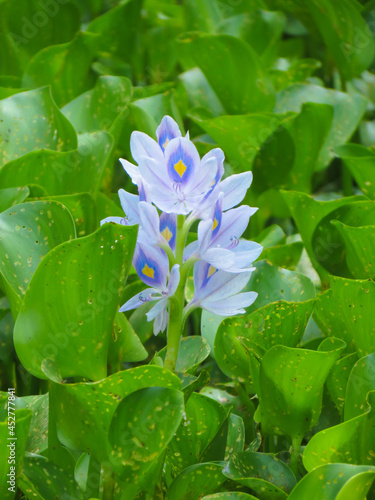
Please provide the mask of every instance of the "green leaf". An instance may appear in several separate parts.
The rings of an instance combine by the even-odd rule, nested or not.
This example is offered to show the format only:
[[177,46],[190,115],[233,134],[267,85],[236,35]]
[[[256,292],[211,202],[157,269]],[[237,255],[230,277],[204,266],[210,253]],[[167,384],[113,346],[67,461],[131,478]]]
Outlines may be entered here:
[[254,291],[259,294],[253,305],[246,309],[250,313],[268,304],[282,300],[289,302],[303,302],[315,297],[315,288],[311,280],[304,274],[280,268],[273,265],[269,262],[264,260],[258,261],[254,264],[255,269],[244,291]]
[[326,140],[331,128],[334,115],[334,109],[331,105],[309,102],[302,104],[300,114],[293,120],[285,123],[285,127],[289,130],[294,142],[294,161],[289,173],[289,177],[288,188],[304,192],[311,192],[311,181],[322,147]]
[[78,9],[69,2],[52,2],[48,0],[2,0],[0,7],[0,17],[2,21],[2,28],[0,32],[0,58],[2,65],[2,74],[13,75],[21,75],[24,68],[34,54],[46,47],[70,41],[80,26],[81,21]]
[[228,418],[228,430],[226,450],[225,455],[225,459],[228,461],[233,454],[237,454],[243,451],[245,447],[245,427],[243,419],[239,416],[231,412]]
[[191,116],[194,121],[217,142],[218,146],[222,148],[229,161],[231,169],[234,173],[250,170],[261,145],[269,139],[282,123],[292,118],[291,114],[281,115],[277,115],[270,113],[261,113],[236,116],[220,116],[216,118],[203,120],[196,116]]
[[338,219],[353,225],[363,225],[374,219],[373,210],[371,202],[362,201],[361,197],[347,197],[331,201],[318,201],[305,194],[292,191],[282,191],[283,196],[291,212],[301,236],[307,252],[313,265],[325,285],[328,280],[328,271],[344,274],[348,272],[345,265],[345,247],[342,239],[336,228],[331,224],[332,220]]
[[326,45],[333,56],[341,74],[345,80],[349,80],[363,72],[372,63],[375,53],[375,46],[371,30],[361,15],[359,2],[351,0],[313,0],[305,4],[315,23]]
[[356,145],[356,148],[348,148],[348,145],[337,148],[337,152],[342,159],[345,165],[347,166],[363,193],[371,199],[375,199],[375,157],[372,151],[366,148]]
[[228,464],[223,470],[223,474],[229,478],[249,488],[255,492],[261,500],[283,500],[287,498],[287,494],[292,490],[296,483],[296,480],[293,473],[286,464],[274,456],[260,453],[246,451],[235,455],[231,458]]
[[224,109],[218,98],[212,89],[205,76],[199,68],[193,68],[179,75],[179,77],[188,95],[190,105],[192,108],[197,107],[205,108],[216,117],[225,113]]
[[227,413],[221,404],[208,397],[197,393],[192,393],[186,404],[185,410],[181,424],[177,431],[175,436],[169,444],[166,457],[166,461],[171,464],[173,474],[176,475],[188,467],[200,462],[206,450],[217,434],[227,417]]
[[0,214],[0,270],[3,275],[16,294],[22,298],[26,292],[31,278],[42,260],[52,249],[64,242],[75,238],[75,227],[70,213],[62,204],[52,201],[38,201],[18,205]]
[[40,378],[47,378],[40,367],[45,358],[53,359],[57,365],[62,377],[81,376],[94,380],[100,379],[106,376],[108,350],[113,324],[121,293],[130,265],[135,243],[137,228],[106,224],[90,236],[62,244],[49,254],[35,273],[29,287],[16,323],[14,334],[16,351],[22,363],[31,373]]
[[[173,389],[180,389],[181,383],[177,376],[161,367],[149,365],[130,369],[114,374],[96,383],[57,384],[55,388],[56,396],[59,402],[59,410],[56,415],[59,440],[69,448],[79,451],[86,451],[91,454],[99,461],[108,460],[107,449],[107,436],[112,417],[120,401],[131,393],[147,387],[163,387]],[[70,425],[73,420],[75,425]]]
[[328,376],[326,384],[328,391],[341,416],[344,411],[345,398],[348,380],[352,369],[358,359],[357,353],[352,353],[338,360],[333,366]]
[[147,358],[148,354],[137,335],[124,314],[117,313],[115,319],[113,330],[113,339],[109,347],[108,360],[108,364],[116,366],[117,363],[128,362],[137,362],[145,360]]
[[103,130],[91,133],[86,133],[78,136],[78,148],[67,152],[62,152],[45,149],[29,152],[19,158],[5,164],[0,170],[0,184],[5,187],[13,187],[25,184],[37,184],[45,188],[49,195],[61,195],[85,192],[97,191],[100,187],[105,167],[111,158],[114,144],[111,135]]
[[118,406],[112,418],[108,436],[111,450],[109,456],[111,462],[124,482],[124,490],[136,493],[138,489],[149,490],[158,482],[159,459],[163,457],[163,453],[180,425],[184,409],[184,399],[183,392],[173,389],[158,387],[147,387],[139,390],[125,397]]
[[107,130],[117,139],[126,116],[126,112],[131,96],[131,83],[127,78],[112,76],[103,76],[98,78],[94,88],[86,92],[67,104],[62,110],[64,114],[74,126],[78,134],[100,130]]
[[323,340],[316,351],[291,348],[283,346],[275,346],[269,350],[261,360],[259,378],[259,397],[261,412],[262,431],[267,434],[279,434],[293,437],[298,436],[302,438],[306,432],[318,422],[322,404],[323,387],[329,372],[334,364],[338,359],[345,346],[344,342],[333,338]]
[[96,213],[96,204],[93,195],[89,193],[80,193],[76,194],[72,194],[46,197],[43,199],[59,202],[67,208],[72,216],[75,224],[77,237],[85,236],[95,231],[99,225]]
[[[31,411],[27,409],[21,409],[14,411],[14,406],[9,406],[9,410],[15,414],[8,417],[8,408],[4,414],[5,420],[0,422],[0,441],[2,445],[0,449],[0,490],[1,498],[5,500],[12,500],[16,494],[9,490],[12,485],[6,482],[12,479],[7,475],[11,473],[11,467],[14,467],[13,471],[15,474],[16,484],[14,490],[16,492],[19,481],[23,463],[31,417]],[[16,439],[12,440],[8,439],[13,437],[8,426],[8,421],[15,423],[13,434]],[[11,420],[11,417],[15,417],[15,421]],[[1,395],[5,395],[7,397],[6,392]],[[7,462],[10,458],[11,463]]]
[[344,420],[349,420],[362,414],[368,411],[367,398],[368,393],[375,390],[375,354],[373,353],[358,360],[351,370],[347,385],[346,392],[344,414]]
[[202,464],[196,464],[189,467],[179,474],[172,483],[168,489],[166,497],[166,500],[197,500],[204,495],[218,491],[227,480],[227,478],[222,474],[223,466],[219,463],[206,463]]
[[315,320],[324,334],[328,336],[334,336],[343,339],[351,350],[355,349],[360,357],[373,353],[375,350],[375,327],[372,314],[372,309],[375,299],[375,283],[369,280],[352,280],[335,277],[331,277],[330,281],[331,289],[318,297],[315,308],[314,313]]
[[296,486],[288,498],[288,500],[304,500],[307,498],[310,500],[340,500],[345,500],[349,498],[352,500],[363,500],[366,496],[374,479],[375,471],[375,467],[361,466],[357,466],[342,464],[326,464],[318,467],[307,474]]
[[333,427],[323,430],[314,435],[305,448],[303,455],[303,462],[306,469],[310,471],[320,465],[324,465],[328,463],[344,463],[356,465],[365,465],[370,466],[375,465],[375,436],[373,430],[375,423],[374,407],[375,403],[375,392],[368,393],[368,402],[371,407],[367,412]]
[[137,39],[141,8],[143,2],[139,0],[123,0],[121,4],[116,6],[97,18],[92,20],[87,27],[87,31],[91,33],[95,33],[100,36],[99,45],[102,51],[111,54],[112,58],[116,56],[125,61],[130,62],[135,51],[135,46]]
[[[29,196],[30,192],[28,187],[11,187],[13,188],[0,189],[0,212],[4,212],[8,208],[21,203]],[[5,187],[5,184],[0,184]]]
[[49,399],[49,395],[47,392],[46,394],[34,396],[27,396],[16,399],[16,408],[28,408],[32,413],[26,450],[31,453],[40,453],[46,450],[48,446],[48,421]]
[[253,496],[243,492],[221,492],[223,493],[218,493],[211,495],[205,496],[201,499],[204,500],[213,500],[217,499],[222,500],[256,500],[256,497],[253,497]]
[[77,138],[73,127],[60,111],[52,99],[49,87],[38,89],[20,93],[0,101],[0,114],[2,118],[0,122],[0,142],[1,148],[0,167],[6,163],[34,150],[44,148],[60,151],[68,151],[77,147]]
[[26,67],[23,77],[22,86],[26,88],[32,88],[41,87],[45,85],[51,85],[52,94],[57,104],[61,106],[67,103],[92,86],[93,80],[90,70],[96,51],[97,37],[90,33],[82,32],[78,32],[73,40],[65,44],[59,45],[54,45],[46,48],[37,53],[30,61]]
[[226,110],[230,114],[242,114],[259,111],[271,111],[275,102],[275,98],[271,82],[260,64],[257,54],[249,45],[237,38],[226,35],[213,35],[201,34],[191,34],[179,39],[181,43],[186,44],[190,55],[204,74]]
[[254,343],[268,350],[275,345],[282,345],[295,348],[300,342],[314,307],[314,299],[304,302],[291,302],[281,301],[264,306],[251,314],[243,317],[225,319],[218,329],[215,340],[215,358],[221,370],[228,376],[240,382],[245,382],[251,377],[249,359],[249,351]]
[[375,279],[375,266],[373,263],[373,257],[375,254],[375,225],[358,227],[352,227],[344,224],[339,221],[332,221],[332,222],[342,236],[345,243],[346,253],[346,261],[348,268],[351,273],[353,278],[364,279]]
[[[176,371],[179,372],[195,373],[197,367],[210,355],[210,349],[205,339],[200,336],[189,336],[185,338],[181,338],[177,361],[176,364]],[[166,348],[164,348],[156,354],[164,361],[166,353]]]
[[303,104],[308,102],[310,103],[327,104],[333,106],[334,110],[332,125],[330,130],[325,140],[316,165],[316,170],[321,170],[325,168],[334,156],[334,148],[345,143],[352,135],[356,129],[366,109],[366,100],[358,93],[351,95],[331,89],[326,89],[317,85],[307,84],[295,84],[283,90],[277,94],[277,101],[275,109],[275,113],[284,113],[292,111],[299,113]]
[[29,500],[35,499],[40,500],[48,500],[52,498],[73,498],[79,500],[83,500],[82,492],[79,490],[78,485],[64,470],[50,462],[45,457],[39,456],[32,456],[26,458],[23,465],[22,475],[20,479],[20,488]]
[[275,59],[279,48],[279,44],[286,22],[286,16],[281,12],[271,12],[259,9],[252,12],[248,12],[227,18],[219,27],[219,32],[238,37],[246,42],[259,56],[264,65],[271,66]]
[[277,246],[265,249],[262,251],[261,258],[267,260],[273,264],[280,267],[287,269],[294,269],[298,263],[301,257],[303,249],[303,243],[299,241],[288,244],[278,245]]

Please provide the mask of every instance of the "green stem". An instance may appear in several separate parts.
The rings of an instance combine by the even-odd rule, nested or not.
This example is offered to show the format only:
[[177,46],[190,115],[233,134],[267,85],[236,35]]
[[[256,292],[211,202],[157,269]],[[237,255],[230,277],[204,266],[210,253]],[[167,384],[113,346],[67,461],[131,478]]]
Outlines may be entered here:
[[290,467],[293,472],[297,478],[298,473],[298,469],[299,459],[300,449],[303,437],[303,436],[298,435],[293,437],[292,438],[291,456],[290,459]]
[[[182,333],[182,317],[184,301],[184,292],[186,280],[183,280],[180,276],[180,282],[174,296],[175,300],[169,300],[169,320],[167,334],[167,350],[164,365],[164,367],[174,372],[176,366],[179,348],[180,340]],[[178,215],[177,220],[176,246],[175,255],[175,260],[182,268],[183,260],[183,254],[186,237],[187,232],[184,229],[185,216]]]
[[102,500],[113,500],[114,488],[114,477],[111,469],[110,467],[108,471],[106,467],[104,467],[103,470],[103,493]]

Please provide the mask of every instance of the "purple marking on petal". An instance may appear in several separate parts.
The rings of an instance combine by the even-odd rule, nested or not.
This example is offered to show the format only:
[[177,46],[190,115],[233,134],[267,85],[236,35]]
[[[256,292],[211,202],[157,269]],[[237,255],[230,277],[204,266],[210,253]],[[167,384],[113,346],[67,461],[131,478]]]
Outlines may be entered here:
[[186,186],[190,179],[195,173],[197,165],[199,165],[199,155],[193,143],[185,138],[177,138],[170,141],[165,152],[168,174],[171,180],[177,185],[181,185]]
[[159,126],[156,131],[156,134],[158,142],[163,151],[164,152],[169,142],[173,139],[181,136],[181,132],[176,122],[170,116],[166,115],[163,118]]
[[133,264],[136,271],[141,280],[148,285],[163,290],[166,286],[167,275],[169,267],[168,263],[168,259],[164,251],[160,249],[151,247],[151,246],[138,242],[134,253]]
[[222,194],[221,194],[215,205],[213,220],[213,225],[212,230],[213,228],[212,235],[212,240],[214,239],[219,232],[221,227],[223,213],[222,212]]
[[160,216],[160,233],[168,243],[170,247],[174,252],[175,249],[176,240],[177,226],[177,218],[176,214],[171,214],[162,212]]

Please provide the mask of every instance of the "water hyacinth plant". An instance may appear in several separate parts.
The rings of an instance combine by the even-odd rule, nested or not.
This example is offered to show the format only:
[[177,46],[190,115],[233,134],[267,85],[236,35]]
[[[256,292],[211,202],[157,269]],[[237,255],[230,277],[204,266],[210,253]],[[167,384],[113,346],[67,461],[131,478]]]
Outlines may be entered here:
[[[165,367],[174,371],[184,323],[189,314],[198,307],[222,316],[231,316],[243,313],[256,300],[257,292],[241,292],[249,280],[253,269],[252,265],[262,251],[262,245],[241,238],[252,216],[257,209],[245,205],[235,208],[243,199],[252,181],[252,172],[247,172],[230,176],[223,180],[224,170],[224,152],[218,148],[212,150],[201,159],[195,146],[188,134],[183,138],[177,123],[169,116],[165,115],[156,131],[157,142],[143,132],[133,132],[131,138],[131,151],[137,166],[126,160],[121,160],[122,165],[138,189],[139,195],[134,195],[120,189],[119,196],[126,217],[107,217],[101,222],[128,225],[140,224],[133,265],[140,279],[149,287],[128,300],[119,310],[123,312],[137,308],[147,302],[156,303],[147,313],[147,321],[153,321],[153,331],[155,335],[167,328],[167,349]],[[185,285],[193,266],[194,294],[190,302],[185,306]],[[196,240],[186,245],[188,233],[195,221],[199,221]]]

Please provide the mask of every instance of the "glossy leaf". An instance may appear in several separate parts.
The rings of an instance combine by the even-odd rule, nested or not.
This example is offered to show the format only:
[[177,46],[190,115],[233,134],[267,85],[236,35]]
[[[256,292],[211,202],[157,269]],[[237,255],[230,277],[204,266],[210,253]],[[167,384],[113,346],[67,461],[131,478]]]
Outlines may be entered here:
[[20,297],[24,296],[29,285],[30,280],[43,258],[54,248],[64,242],[75,238],[75,226],[71,215],[64,205],[56,202],[46,201],[38,201],[18,205],[0,214],[0,270],[16,294]]
[[219,463],[206,463],[202,464],[196,464],[189,467],[179,474],[174,480],[168,489],[166,500],[187,500],[188,498],[192,500],[197,500],[204,495],[218,491],[227,480],[227,479],[222,473],[223,465]]
[[[1,189],[0,192],[0,212],[4,212],[7,209],[13,206],[21,203],[29,196],[30,192],[28,187],[11,187],[13,188]],[[1,185],[5,187],[5,183]]]
[[307,431],[317,423],[321,411],[323,387],[329,372],[334,364],[338,359],[345,346],[343,342],[337,339],[326,339],[319,346],[317,351],[291,348],[283,346],[275,346],[269,350],[261,360],[259,376],[259,397],[261,412],[262,431],[268,434],[279,434],[293,437],[298,436],[302,437]]
[[358,416],[368,411],[367,398],[368,393],[375,390],[375,354],[373,353],[358,360],[351,370],[347,385],[346,392],[344,414],[344,420],[349,420]]
[[[181,339],[176,366],[176,372],[183,372],[194,373],[199,365],[210,355],[210,349],[204,338],[200,336],[189,336]],[[166,352],[166,348],[165,348],[158,352],[158,356],[164,361]]]
[[187,402],[185,408],[185,412],[180,426],[177,431],[175,436],[169,444],[166,459],[171,464],[174,476],[188,467],[200,462],[203,454],[212,441],[227,417],[225,409],[216,401],[203,395],[193,393]]
[[338,251],[344,249],[343,241],[338,232],[331,223],[331,220],[340,219],[347,219],[356,218],[358,223],[351,221],[352,225],[363,225],[363,220],[370,220],[374,217],[372,207],[369,202],[362,201],[360,197],[347,197],[338,199],[331,201],[318,201],[305,194],[292,191],[283,191],[282,194],[288,205],[302,237],[306,249],[313,265],[325,284],[328,280],[328,273],[327,269],[334,269],[340,272],[347,272],[345,268],[342,264],[346,262],[343,252]]
[[309,471],[321,465],[332,463],[344,463],[356,465],[362,465],[373,466],[375,463],[375,437],[373,431],[375,423],[375,419],[373,407],[375,403],[374,392],[368,393],[368,402],[371,407],[367,412],[344,422],[336,426],[325,429],[314,435],[305,448],[303,455],[303,461],[305,468]]
[[109,430],[108,438],[110,445],[109,457],[112,464],[124,480],[125,490],[135,492],[139,489],[151,489],[158,481],[157,472],[160,467],[158,461],[180,425],[183,416],[184,406],[183,392],[173,389],[158,387],[148,387],[137,391],[125,397],[118,406],[112,418]]
[[[106,374],[107,353],[114,319],[118,307],[121,290],[124,284],[131,262],[137,228],[106,224],[91,235],[61,245],[51,252],[35,274],[29,288],[15,326],[15,344],[18,356],[31,373],[41,378],[46,378],[40,366],[46,357],[55,360],[62,376],[83,376],[93,380],[102,379]],[[42,293],[45,298],[41,300]]]
[[100,130],[107,130],[117,138],[126,117],[125,113],[131,96],[131,83],[127,78],[111,76],[103,76],[98,79],[94,88],[84,93],[66,105],[62,110],[64,114],[74,126],[78,134]]
[[3,142],[0,158],[0,166],[33,150],[44,148],[60,151],[68,151],[77,147],[77,139],[73,127],[56,106],[47,87],[20,93],[0,101],[0,114],[2,118],[0,125],[0,136]]
[[346,254],[346,262],[353,278],[362,279],[375,279],[375,266],[373,262],[373,257],[375,254],[375,225],[368,226],[354,227],[349,226],[337,221],[332,221],[332,222],[339,232],[345,242]]
[[337,152],[343,160],[343,161],[348,168],[358,184],[363,193],[371,199],[375,199],[375,157],[369,149],[365,148],[348,150],[346,146],[341,147],[343,148],[338,148]]
[[289,302],[303,302],[315,297],[315,288],[309,277],[301,273],[280,268],[271,264],[265,260],[261,260],[254,264],[255,269],[247,285],[245,290],[252,290],[258,293],[258,297],[254,303],[246,312],[250,313],[268,304],[282,300]]
[[16,159],[5,164],[0,170],[0,181],[2,186],[12,187],[27,184],[37,184],[44,187],[49,195],[59,195],[93,191],[99,189],[103,175],[104,169],[111,157],[113,141],[108,132],[101,131],[78,135],[78,148],[66,152],[62,152],[45,149],[30,152]]
[[0,37],[2,72],[8,75],[21,75],[25,66],[33,55],[45,47],[56,44],[68,42],[79,28],[81,19],[78,10],[72,3],[62,2],[57,3],[46,0],[23,0],[17,1],[11,0],[1,2],[0,9],[3,26]]
[[314,312],[314,316],[323,333],[326,335],[342,338],[351,349],[355,349],[360,357],[370,354],[375,351],[375,326],[373,321],[372,310],[375,298],[375,286],[374,282],[367,280],[350,280],[337,277],[331,277],[330,281],[331,289],[318,297]]
[[37,53],[30,61],[25,69],[22,82],[23,87],[28,88],[32,88],[41,87],[45,85],[51,85],[52,94],[57,104],[61,106],[65,104],[89,88],[93,82],[90,73],[90,67],[96,51],[96,38],[92,33],[78,32],[74,39],[66,44],[50,46]]
[[[0,441],[2,445],[0,449],[0,489],[1,497],[5,500],[10,500],[15,498],[15,492],[18,485],[23,463],[31,417],[31,411],[26,409],[21,409],[14,412],[14,407],[9,406],[9,411],[16,414],[14,415],[8,414],[8,407],[4,416],[6,418],[0,422]],[[14,485],[7,482],[11,480],[10,474],[11,474],[10,466],[14,467],[13,471],[16,479],[16,485],[14,491],[7,489]],[[8,425],[8,421],[16,423],[11,435]],[[12,441],[12,437],[17,438]],[[10,458],[11,463],[7,462]],[[16,418],[13,421],[12,417]]]
[[83,496],[74,480],[62,469],[50,462],[45,457],[39,456],[26,457],[23,467],[23,471],[20,481],[20,488],[29,500],[36,498],[39,500],[47,500],[51,498],[57,498],[72,497],[78,500],[82,500]]
[[329,393],[332,399],[340,413],[341,416],[344,411],[345,397],[347,389],[347,385],[350,374],[353,367],[359,358],[356,353],[352,353],[338,360],[333,366],[328,376],[326,384]]
[[261,500],[279,500],[286,499],[288,493],[292,490],[296,483],[294,475],[287,465],[276,457],[262,453],[257,453],[246,451],[235,455],[231,458],[228,464],[223,470],[223,474],[229,478],[253,490]]
[[208,119],[202,119],[198,116],[192,115],[193,120],[216,141],[219,147],[222,148],[230,164],[231,168],[234,173],[239,173],[250,169],[261,145],[268,140],[283,122],[291,119],[293,115],[288,114],[280,115],[269,113],[255,113],[253,114],[234,116],[220,116],[216,118]]
[[[60,407],[60,411],[56,414],[58,434],[59,438],[64,445],[74,450],[90,452],[99,461],[108,460],[107,449],[107,437],[111,420],[118,405],[125,397],[134,392],[147,387],[161,387],[177,390],[182,386],[179,378],[165,369],[155,366],[142,366],[116,373],[99,382],[92,383],[58,384],[55,388]],[[76,425],[70,424],[73,419]]]
[[[259,111],[271,111],[275,100],[271,83],[261,66],[256,53],[247,44],[232,36],[221,35],[193,34],[182,39],[181,43],[187,44],[191,55],[205,75],[227,112],[231,114],[241,114]],[[241,78],[237,78],[240,73]]]
[[235,318],[229,318],[224,320],[219,327],[215,339],[215,358],[221,370],[228,376],[242,382],[251,377],[249,361],[249,351],[254,343],[260,346],[267,351],[276,345],[282,345],[290,347],[295,347],[300,343],[314,306],[314,300],[304,302],[290,302],[280,301],[265,306],[246,316]]
[[327,104],[333,106],[334,110],[332,125],[327,137],[320,152],[316,166],[316,170],[321,170],[326,167],[334,155],[333,149],[340,145],[344,144],[352,135],[355,130],[365,111],[366,103],[363,97],[358,94],[351,95],[334,90],[325,88],[310,84],[295,84],[279,92],[277,96],[277,101],[275,109],[275,113],[284,113],[292,111],[296,112],[300,112],[302,105],[307,102],[321,104]]
[[291,500],[303,500],[308,497],[311,500],[344,500],[349,497],[352,500],[363,500],[366,496],[374,479],[375,473],[375,468],[366,466],[356,466],[344,464],[326,464],[318,467],[307,474],[298,484],[293,490],[288,498]]

